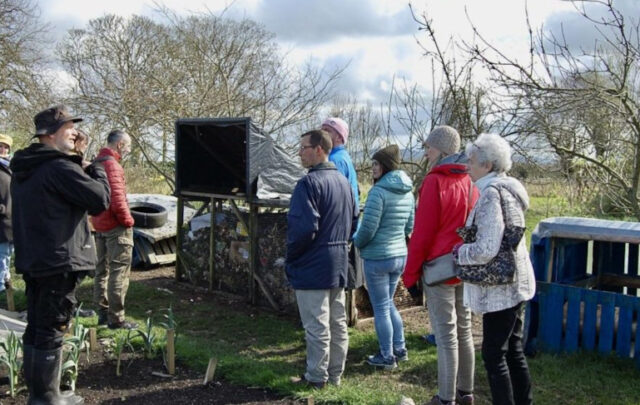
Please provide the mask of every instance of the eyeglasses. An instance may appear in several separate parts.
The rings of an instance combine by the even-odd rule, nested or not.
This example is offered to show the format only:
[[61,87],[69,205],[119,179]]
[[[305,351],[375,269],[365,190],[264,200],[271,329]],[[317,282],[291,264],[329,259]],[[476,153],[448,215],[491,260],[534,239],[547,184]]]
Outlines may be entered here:
[[302,151],[308,148],[314,148],[318,145],[313,146],[315,145],[300,145],[300,151]]

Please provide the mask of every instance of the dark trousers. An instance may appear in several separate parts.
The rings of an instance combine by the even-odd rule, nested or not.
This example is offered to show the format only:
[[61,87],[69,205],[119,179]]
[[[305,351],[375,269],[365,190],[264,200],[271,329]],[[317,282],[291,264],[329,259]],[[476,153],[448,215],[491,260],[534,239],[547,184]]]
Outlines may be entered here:
[[527,363],[523,350],[522,340],[523,336],[524,302],[520,302],[517,306],[500,311],[483,314],[483,332],[482,355],[487,372],[494,405],[527,405],[533,403],[532,394],[531,380]]
[[43,277],[34,277],[27,274],[23,275],[26,286],[27,308],[27,325],[23,337],[24,344],[33,346],[36,350],[50,350],[60,348],[63,343],[63,337],[68,327],[77,303],[75,295],[75,289],[86,273],[70,272],[59,274]]

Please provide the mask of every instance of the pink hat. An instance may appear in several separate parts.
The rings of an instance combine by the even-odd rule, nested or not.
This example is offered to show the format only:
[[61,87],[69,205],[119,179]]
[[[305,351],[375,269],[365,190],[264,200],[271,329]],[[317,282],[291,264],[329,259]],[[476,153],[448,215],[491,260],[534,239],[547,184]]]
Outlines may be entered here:
[[342,138],[346,145],[349,133],[349,129],[348,125],[345,121],[340,118],[334,117],[328,117],[322,124],[322,126],[328,126],[335,130]]

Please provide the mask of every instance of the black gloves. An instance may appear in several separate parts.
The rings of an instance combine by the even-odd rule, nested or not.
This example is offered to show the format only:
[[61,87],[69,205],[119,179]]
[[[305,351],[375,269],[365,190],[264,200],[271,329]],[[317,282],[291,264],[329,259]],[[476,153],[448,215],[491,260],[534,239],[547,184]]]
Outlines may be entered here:
[[422,296],[422,291],[419,285],[419,283],[417,283],[412,286],[407,288],[407,289],[411,296],[414,300],[420,299]]

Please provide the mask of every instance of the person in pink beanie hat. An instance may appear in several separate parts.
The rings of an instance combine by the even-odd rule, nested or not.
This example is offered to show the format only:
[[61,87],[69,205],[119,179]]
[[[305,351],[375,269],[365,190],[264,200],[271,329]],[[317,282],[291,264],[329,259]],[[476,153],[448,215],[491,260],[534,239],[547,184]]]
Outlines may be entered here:
[[[324,121],[322,125],[322,129],[327,130],[331,134],[333,139],[334,134],[332,133],[334,132],[342,138],[341,144],[346,144],[348,139],[349,131],[349,126],[345,121],[340,118],[334,117],[329,117]],[[334,147],[336,144],[334,140]],[[329,131],[326,127],[330,128]]]
[[[333,145],[328,159],[336,166],[337,170],[347,178],[353,192],[356,206],[356,211],[359,215],[359,206],[360,208],[357,175],[351,158],[345,147],[348,139],[349,131],[349,126],[343,119],[335,117],[328,117],[322,124],[322,130],[328,132],[331,137]],[[354,289],[358,288],[364,284],[364,276],[362,266],[362,260],[360,259],[355,247],[351,246],[349,253],[349,268],[347,286],[348,289]]]
[[338,170],[348,179],[354,194],[357,205],[359,208],[359,197],[357,175],[352,160],[345,147],[348,139],[349,131],[349,126],[343,119],[335,117],[328,117],[322,124],[322,129],[326,131],[330,134],[333,143],[333,147],[329,156],[329,161],[334,163]]

